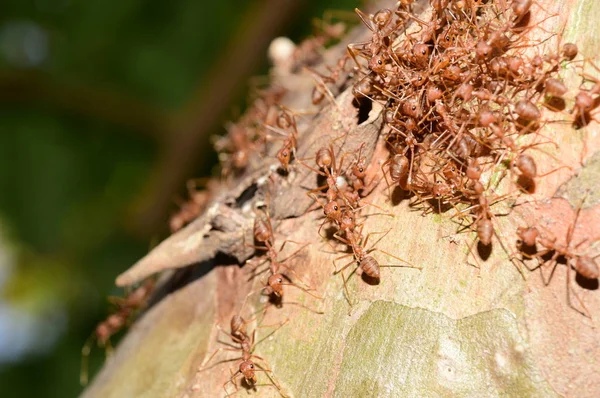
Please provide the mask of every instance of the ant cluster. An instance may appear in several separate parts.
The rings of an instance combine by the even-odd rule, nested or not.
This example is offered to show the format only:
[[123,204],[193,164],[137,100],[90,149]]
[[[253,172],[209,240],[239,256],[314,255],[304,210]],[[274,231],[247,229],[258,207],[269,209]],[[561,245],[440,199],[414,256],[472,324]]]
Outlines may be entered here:
[[[431,0],[431,18],[427,21],[412,15],[408,2],[399,2],[396,10],[383,9],[370,16],[358,10],[359,17],[372,33],[371,40],[348,45],[348,55],[355,63],[358,76],[352,90],[357,102],[371,101],[380,103],[384,109],[384,121],[388,129],[385,142],[391,153],[384,174],[389,189],[390,183],[418,197],[420,203],[427,201],[437,203],[438,213],[454,208],[458,217],[469,219],[481,245],[489,246],[495,234],[493,204],[519,193],[534,193],[537,179],[569,166],[561,166],[542,174],[530,152],[534,149],[555,158],[537,146],[544,144],[557,145],[550,140],[537,141],[545,124],[540,107],[567,115],[575,127],[587,124],[592,118],[590,113],[598,103],[600,86],[598,80],[588,75],[581,75],[594,83],[592,88],[579,88],[571,112],[564,112],[568,88],[558,75],[561,70],[577,64],[578,47],[572,43],[559,43],[556,51],[543,54],[535,53],[541,42],[532,42],[527,34],[542,27],[528,25],[534,3],[530,0],[494,1]],[[517,179],[511,182],[518,189],[501,196],[495,196],[483,176],[504,175],[508,173]],[[588,261],[576,260],[573,267],[583,278],[598,279],[599,271],[593,258],[585,257]],[[549,242],[557,238],[537,238],[540,245],[553,253],[552,262],[560,255],[578,260],[565,248]],[[534,245],[536,227],[519,231],[518,237]],[[410,31],[406,27],[412,24],[418,27]]]
[[[304,65],[316,81],[310,101],[318,107],[326,97],[333,105],[337,105],[334,92],[340,92],[350,84],[357,108],[375,102],[381,105],[384,127],[381,134],[390,153],[389,159],[380,165],[381,177],[366,178],[371,161],[364,153],[365,142],[352,150],[339,151],[334,144],[345,136],[334,138],[328,144],[317,149],[311,165],[296,155],[303,134],[294,112],[279,103],[285,92],[276,87],[266,89],[237,125],[228,126],[229,133],[215,145],[222,155],[224,176],[240,175],[248,165],[248,153],[264,147],[264,157],[273,134],[282,140],[275,156],[279,163],[279,178],[289,177],[296,165],[314,175],[321,185],[306,192],[323,211],[325,218],[318,232],[328,223],[334,231],[325,238],[346,246],[349,252],[338,258],[353,257],[352,261],[333,272],[342,274],[346,297],[351,304],[344,270],[354,264],[367,281],[379,281],[382,266],[421,268],[374,247],[367,249],[368,238],[376,233],[364,234],[364,223],[359,221],[359,211],[366,206],[377,206],[365,200],[379,182],[385,180],[390,191],[396,187],[418,198],[417,204],[432,203],[425,211],[445,212],[451,209],[474,230],[480,245],[491,246],[494,235],[502,243],[496,229],[493,205],[511,197],[534,192],[538,180],[567,166],[540,173],[531,151],[535,150],[557,160],[540,145],[557,145],[542,135],[546,123],[541,108],[566,115],[572,125],[578,127],[589,123],[600,94],[600,82],[590,76],[582,75],[595,83],[591,88],[579,87],[572,110],[565,112],[569,89],[560,76],[561,70],[582,65],[576,58],[579,50],[575,44],[559,42],[553,53],[536,53],[545,41],[532,41],[529,34],[541,25],[529,26],[533,0],[494,1],[431,0],[430,17],[427,21],[412,13],[412,1],[398,1],[395,10],[383,9],[371,15],[355,10],[371,33],[369,40],[348,45],[346,54],[325,74]],[[521,227],[516,231],[519,252],[523,259],[534,259],[555,267],[560,257],[567,260],[567,298],[572,290],[569,282],[571,267],[584,278],[598,279],[599,273],[595,258],[577,253],[571,242],[580,208],[563,244],[540,226]],[[266,218],[256,217],[254,227],[255,250],[264,252],[270,264],[268,282],[259,290],[272,297],[281,298],[284,284],[292,285],[310,293],[311,289],[300,285],[281,273],[282,268],[294,272],[277,259],[281,249],[276,250],[273,230],[267,208]],[[377,249],[407,265],[381,265],[370,253]],[[252,385],[254,374],[241,368],[250,360],[249,351],[242,349],[244,362],[224,387],[241,374]],[[510,175],[508,193],[497,195],[491,181],[499,181]],[[243,346],[246,336],[236,334],[232,324],[231,339]]]
[[[253,244],[243,244],[259,255],[248,262],[252,278],[265,273],[266,281],[246,296],[242,310],[251,295],[259,293],[269,299],[259,314],[246,321],[239,314],[232,317],[230,333],[218,330],[230,338],[229,348],[219,348],[202,363],[199,372],[221,351],[241,352],[239,368],[222,386],[228,396],[240,375],[249,387],[257,384],[256,371],[265,372],[278,391],[284,395],[265,359],[254,354],[257,326],[251,335],[245,330],[249,323],[263,320],[269,307],[283,305],[284,286],[291,286],[321,300],[287,262],[307,245],[280,261],[284,246],[295,241],[276,242],[270,211],[270,198],[279,196],[259,180],[291,186],[296,176],[303,173],[316,181],[316,189],[305,188],[315,207],[323,209],[324,219],[317,232],[333,246],[345,246],[341,256],[334,260],[335,274],[342,274],[345,297],[352,306],[346,281],[358,270],[368,283],[381,280],[381,267],[421,268],[375,246],[390,231],[365,233],[360,211],[369,205],[391,215],[366,199],[384,179],[391,194],[395,188],[418,199],[412,204],[424,206],[424,212],[452,213],[474,231],[478,244],[489,248],[495,236],[502,247],[494,204],[534,192],[541,178],[569,166],[561,165],[541,174],[533,154],[534,150],[560,162],[540,146],[556,144],[542,134],[546,121],[542,109],[562,115],[575,127],[586,126],[593,118],[591,114],[600,100],[600,81],[582,72],[585,64],[577,60],[578,50],[576,44],[559,42],[553,52],[539,53],[544,41],[530,40],[531,32],[542,27],[529,25],[533,8],[544,10],[531,0],[430,0],[429,13],[413,14],[413,1],[397,1],[395,9],[382,9],[371,15],[355,10],[370,32],[367,40],[347,45],[347,53],[325,72],[313,69],[321,58],[317,48],[343,34],[339,24],[295,49],[286,67],[289,72],[308,71],[316,83],[308,102],[320,108],[326,99],[339,109],[335,94],[347,90],[358,108],[374,109],[373,102],[380,106],[382,127],[377,137],[390,154],[376,166],[370,155],[375,145],[358,136],[358,144],[348,147],[348,132],[319,147],[307,142],[308,129],[299,117],[302,113],[282,104],[288,90],[276,85],[257,91],[257,97],[238,122],[226,125],[228,134],[215,141],[225,181],[250,176],[268,200],[264,210],[256,211],[253,228]],[[600,273],[594,257],[581,254],[571,243],[582,205],[578,208],[564,244],[538,223],[516,229],[518,253],[522,260],[535,259],[554,268],[563,259],[567,264],[567,297],[574,293],[582,307],[586,307],[570,286],[571,266],[582,278],[597,279]],[[199,215],[220,188],[211,182],[205,191],[196,192],[195,185],[188,184],[190,199],[171,219],[171,230],[177,231]],[[573,99],[559,73],[566,68],[580,68],[584,82]],[[98,328],[97,339],[102,345],[121,326],[129,313],[118,311],[114,328],[108,320]],[[404,264],[381,264],[370,254],[377,250]],[[495,183],[509,175],[504,194],[498,195]],[[276,159],[265,178],[265,167],[256,167],[269,157]],[[369,238],[378,233],[383,236],[368,249]],[[352,261],[338,268],[335,261],[352,256]],[[297,153],[305,153],[316,148],[313,158],[300,158]],[[346,268],[355,265],[349,277],[343,276]],[[573,101],[573,108],[567,112],[565,103]],[[326,224],[328,235],[320,234]],[[261,170],[260,178],[252,171]],[[282,327],[288,320],[273,326]]]
[[[431,2],[432,12],[430,21],[424,21],[409,13],[409,7],[400,3],[395,11],[384,9],[372,15],[358,14],[372,32],[372,40],[349,45],[349,54],[362,74],[354,88],[354,94],[358,101],[377,101],[384,105],[384,120],[389,129],[386,139],[391,156],[387,163],[386,181],[417,196],[422,201],[437,201],[439,213],[444,209],[465,207],[470,210],[457,211],[459,215],[471,218],[481,244],[490,246],[494,232],[492,204],[507,197],[493,197],[483,177],[507,172],[516,177],[518,191],[533,192],[536,180],[561,168],[540,175],[535,160],[528,151],[545,142],[535,142],[544,124],[539,104],[558,112],[551,104],[563,99],[568,90],[558,75],[559,69],[572,63],[577,53],[577,46],[567,42],[555,53],[540,55],[527,55],[525,50],[533,50],[539,43],[529,41],[526,34],[535,28],[527,26],[532,2],[525,0],[506,2],[474,2],[440,0]],[[580,115],[590,111],[575,104],[574,114]],[[408,32],[405,28],[410,22],[419,26],[414,32]],[[361,63],[360,59],[366,59],[367,68]]]

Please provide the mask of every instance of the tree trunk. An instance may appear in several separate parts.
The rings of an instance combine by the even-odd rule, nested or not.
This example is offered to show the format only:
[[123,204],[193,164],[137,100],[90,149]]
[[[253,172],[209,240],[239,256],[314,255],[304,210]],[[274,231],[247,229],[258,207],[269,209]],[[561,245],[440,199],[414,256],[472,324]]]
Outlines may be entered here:
[[[302,397],[339,396],[600,396],[600,294],[596,283],[570,279],[592,318],[584,317],[567,304],[567,266],[559,264],[546,286],[544,280],[551,272],[545,267],[532,271],[509,258],[517,252],[515,228],[542,219],[560,242],[564,241],[582,197],[588,195],[572,238],[575,243],[588,239],[584,248],[597,241],[600,222],[600,137],[596,121],[577,131],[568,123],[547,125],[542,134],[560,144],[551,154],[569,167],[541,179],[529,204],[510,209],[508,217],[495,217],[496,232],[490,253],[479,253],[472,230],[457,232],[457,223],[446,214],[422,216],[396,188],[390,195],[384,180],[366,200],[384,209],[363,208],[365,234],[370,232],[369,245],[376,242],[374,256],[383,264],[400,264],[390,253],[422,268],[383,267],[378,285],[355,273],[348,278],[355,265],[346,270],[348,298],[340,274],[332,275],[334,258],[341,256],[318,233],[323,211],[307,211],[314,202],[304,193],[317,183],[313,172],[295,163],[287,177],[272,171],[277,164],[275,157],[255,158],[244,175],[226,184],[203,216],[166,240],[117,280],[118,285],[129,285],[162,270],[162,286],[154,303],[133,326],[84,395],[90,397],[155,396],[219,396],[240,361],[222,361],[239,355],[228,351],[218,352],[206,369],[198,370],[205,360],[229,338],[217,331],[217,324],[228,330],[230,318],[243,309],[246,319],[265,306],[261,294],[248,294],[264,286],[260,276],[250,279],[250,266],[240,267],[254,252],[243,243],[253,241],[252,225],[258,202],[267,202],[277,241],[312,242],[287,264],[294,268],[293,280],[301,279],[323,297],[322,301],[293,286],[286,286],[282,308],[270,307],[259,323],[267,325],[290,321],[270,335],[273,328],[258,328],[255,354],[265,359],[284,395]],[[373,159],[368,171],[372,181],[381,179],[381,165],[389,156],[383,138],[381,106],[375,103],[366,120],[359,124],[351,87],[336,94],[336,104],[326,104],[316,115],[302,118],[297,158],[311,158],[317,149],[343,135],[341,153],[355,150],[363,143],[363,153]],[[599,42],[600,5],[595,0],[537,1],[550,13],[559,14],[543,23],[546,30],[554,32],[566,24],[564,41],[576,42],[582,55],[595,55]],[[308,72],[273,78],[289,90],[282,102],[292,110],[316,109],[310,102],[313,79]],[[369,32],[363,25],[350,33],[343,44],[327,51],[324,62],[333,66],[347,43],[369,39]],[[280,395],[264,372],[259,372],[257,388],[247,390],[260,396]],[[540,175],[553,169],[554,159],[534,151]],[[575,95],[580,79],[565,72]],[[299,244],[287,243],[285,253],[294,253]],[[532,15],[530,26],[544,17],[542,12]],[[336,261],[338,268],[353,258]],[[532,34],[544,36],[549,34],[535,29]],[[392,7],[395,2],[384,2],[383,6]],[[226,391],[236,391],[230,382]],[[582,150],[585,162],[580,164]]]

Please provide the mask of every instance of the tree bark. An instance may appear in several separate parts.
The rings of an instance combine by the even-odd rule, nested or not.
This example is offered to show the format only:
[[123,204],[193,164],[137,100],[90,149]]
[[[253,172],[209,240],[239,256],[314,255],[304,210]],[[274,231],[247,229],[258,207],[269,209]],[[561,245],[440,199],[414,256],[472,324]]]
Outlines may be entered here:
[[[250,280],[249,266],[238,267],[254,253],[242,243],[252,241],[253,209],[259,201],[268,201],[277,241],[312,242],[290,262],[297,276],[324,297],[322,301],[288,285],[282,307],[269,309],[261,323],[266,325],[289,321],[270,336],[270,328],[259,329],[255,353],[265,359],[284,395],[302,397],[339,396],[598,396],[600,392],[600,294],[597,283],[572,282],[592,317],[584,317],[569,306],[566,299],[567,268],[560,263],[546,286],[541,276],[548,277],[549,269],[530,271],[508,258],[516,252],[515,227],[540,219],[562,243],[583,195],[588,194],[574,233],[573,242],[597,243],[600,221],[600,137],[596,121],[577,131],[569,124],[550,123],[542,133],[559,144],[551,154],[573,169],[562,169],[540,180],[530,203],[512,210],[508,216],[496,218],[498,236],[486,261],[469,253],[475,234],[469,231],[458,233],[456,223],[444,214],[423,216],[395,189],[390,197],[385,181],[366,199],[393,214],[393,218],[367,205],[364,232],[381,233],[370,237],[380,251],[372,253],[382,263],[399,263],[382,250],[423,268],[383,268],[380,283],[373,286],[355,273],[346,283],[354,306],[348,306],[341,275],[332,275],[334,259],[339,256],[317,233],[322,220],[322,211],[307,211],[313,202],[304,193],[317,184],[313,173],[298,165],[286,177],[272,172],[277,159],[268,157],[254,162],[245,174],[227,185],[204,215],[183,230],[171,236],[117,280],[118,285],[130,285],[154,273],[164,270],[162,288],[152,306],[132,327],[84,395],[90,397],[159,396],[224,396],[223,386],[237,369],[234,353],[218,352],[209,369],[197,371],[205,359],[221,346],[216,323],[227,330],[231,316],[239,312],[247,295],[263,286],[259,276]],[[340,152],[354,150],[363,142],[365,153],[373,159],[369,168],[371,179],[381,178],[380,166],[389,156],[383,143],[381,106],[374,104],[368,119],[359,125],[350,87],[337,95],[336,103],[324,106],[316,115],[303,118],[297,158],[310,158],[316,150],[347,131]],[[566,25],[564,40],[577,43],[582,55],[594,55],[600,38],[597,28],[600,6],[594,0],[538,1],[547,11],[558,15],[544,22],[545,29],[554,32]],[[309,73],[273,78],[290,90],[283,102],[293,110],[316,110],[309,101],[313,82]],[[369,32],[363,26],[350,33],[344,44],[327,51],[325,61],[332,66],[346,44],[366,38]],[[261,372],[256,390],[247,390],[260,396],[279,396],[279,392]],[[553,169],[553,158],[535,152],[540,174]],[[260,295],[251,295],[244,310],[261,310]],[[576,89],[580,80],[566,71],[564,78]],[[285,253],[293,253],[298,245],[286,244]],[[533,14],[531,24],[544,16]]]

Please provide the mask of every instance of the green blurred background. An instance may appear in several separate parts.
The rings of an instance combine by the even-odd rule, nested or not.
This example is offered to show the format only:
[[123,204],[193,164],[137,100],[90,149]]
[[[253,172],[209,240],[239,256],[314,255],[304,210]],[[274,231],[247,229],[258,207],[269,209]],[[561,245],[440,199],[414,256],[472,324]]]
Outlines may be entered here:
[[[107,316],[106,296],[123,294],[114,287],[113,279],[167,235],[167,217],[175,210],[174,197],[184,194],[184,184],[187,178],[217,174],[216,157],[210,145],[210,136],[224,133],[223,122],[240,114],[248,94],[248,77],[267,74],[266,46],[274,36],[285,35],[297,42],[313,32],[312,18],[322,17],[327,10],[351,10],[360,4],[358,0],[171,1],[147,0],[1,0],[0,7],[0,389],[2,397],[19,396],[70,397],[79,394],[80,349],[97,324]],[[104,351],[96,348],[91,354],[91,377],[104,362]]]

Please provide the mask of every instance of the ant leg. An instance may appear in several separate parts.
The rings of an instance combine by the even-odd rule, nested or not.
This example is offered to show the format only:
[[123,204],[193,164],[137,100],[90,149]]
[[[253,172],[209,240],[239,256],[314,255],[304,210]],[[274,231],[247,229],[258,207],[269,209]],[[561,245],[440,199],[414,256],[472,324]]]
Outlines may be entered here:
[[[256,332],[256,329],[262,328],[275,327],[275,329],[273,330],[268,334],[260,340],[255,343],[253,342],[253,346],[255,346],[259,344],[263,341],[271,336],[278,330],[289,322],[291,320],[287,317],[285,321],[274,324],[257,326],[257,328],[253,331]],[[253,355],[253,357],[263,360],[265,360],[257,355]],[[254,341],[254,337],[253,335],[253,339]]]
[[[576,311],[586,317],[591,318],[589,311],[580,297],[576,292],[573,287],[571,281],[571,265],[569,261],[567,261],[567,277],[566,275],[567,301],[568,305]],[[583,309],[583,311],[578,309],[573,304],[570,297],[571,293],[573,294]]]
[[[558,265],[558,261],[557,260],[560,255],[557,251],[554,251],[554,253],[550,260],[549,260],[545,263],[551,268],[550,273],[547,279],[545,279],[543,272],[541,272],[542,280],[545,286],[548,286]],[[541,271],[544,267],[540,267]],[[542,265],[544,264],[543,262]]]
[[378,244],[381,240],[385,238],[385,236],[393,229],[391,228],[386,231],[371,232],[367,234],[365,239],[363,243],[363,247],[366,247],[370,236],[372,235],[379,234],[384,234],[371,246],[373,247]]
[[353,209],[356,211],[357,211],[366,207],[367,206],[371,206],[381,211],[383,215],[389,216],[393,218],[395,218],[395,215],[392,213],[387,212],[382,208],[370,202],[362,201],[362,200],[358,203],[361,204],[365,204]]
[[290,240],[285,240],[279,250],[279,252],[281,252],[285,246],[285,244],[289,242],[290,243],[299,244],[303,245],[301,247],[284,259],[280,261],[282,262],[282,263],[293,258],[300,252],[306,248],[307,246],[311,244],[311,242],[301,242]]
[[359,62],[356,56],[356,52],[359,47],[360,46],[364,46],[363,47],[370,44],[370,42],[366,41],[367,42],[352,43],[347,45],[347,51],[355,63],[360,73],[361,72],[363,71],[363,68]]
[[357,271],[358,267],[356,267],[350,274],[347,279],[346,277],[345,279],[343,272],[341,274],[343,282],[345,297],[350,307],[353,307],[353,305],[348,287],[347,288],[347,283],[351,276]]
[[307,289],[293,282],[288,282],[290,283],[282,283],[281,285],[285,286],[285,285],[289,286],[293,286],[301,290],[315,298],[319,300],[323,300],[323,297],[322,297],[311,292],[311,290],[315,290],[313,289]]
[[[208,358],[209,359],[204,360],[202,364],[198,367],[197,371],[200,372],[208,369],[207,364],[214,358],[216,354],[220,352],[225,351],[239,352],[241,350],[238,348],[232,348],[220,347],[214,351]],[[227,359],[219,361],[213,365],[211,366],[214,366],[219,363],[229,362],[232,361],[237,360],[242,358],[240,357],[238,358]]]
[[248,297],[257,293],[259,293],[265,290],[266,288],[267,287],[263,287],[256,290],[252,291],[249,292],[244,299],[242,306],[240,310],[240,314],[242,313],[248,300]]
[[[481,264],[478,259],[477,256],[473,250],[473,248],[478,241],[477,235],[469,245],[468,248],[468,252],[465,257],[465,261],[467,264],[472,266],[477,269],[477,276],[480,277],[481,267],[482,269]],[[468,258],[469,254],[471,254],[477,264],[475,265],[471,264],[468,262]]]
[[335,275],[342,272],[351,265],[356,262],[356,259],[354,259],[350,262],[342,267],[341,269],[337,269],[337,265],[334,263],[338,260],[352,256],[354,256],[354,253],[349,253],[345,255],[337,258],[333,260],[334,268],[334,272],[333,274]]
[[[267,376],[272,383],[278,390],[280,394],[284,397],[286,397],[286,396],[282,391],[281,385],[279,383],[274,376],[272,370],[267,367],[264,367],[258,363],[254,363],[259,369],[259,371],[264,371]],[[266,362],[263,358],[262,360],[266,363]]]
[[413,265],[413,264],[390,253],[379,249],[373,249],[385,254],[398,260],[408,265],[392,264],[383,264],[385,265],[380,264],[380,267],[394,267],[413,268],[421,270],[422,270],[422,267]]
[[88,381],[89,381],[88,377],[89,373],[89,357],[93,343],[97,340],[95,332],[88,337],[81,351],[81,357],[80,380],[80,384],[83,386],[87,385]]
[[[238,388],[237,384],[235,380],[236,377],[242,373],[239,371],[238,371],[234,373],[228,381],[223,384],[223,386],[222,386],[225,392],[227,397],[228,397],[238,392]],[[232,383],[233,384],[235,388],[235,392],[232,394],[231,394],[228,392],[226,386],[230,383]],[[231,373],[231,368],[230,371]]]
[[392,159],[390,157],[390,159],[381,165],[381,170],[383,174],[384,178],[386,182],[387,188],[388,189],[390,204],[392,201],[392,191],[390,188],[389,179],[388,181],[387,174],[384,169],[384,166],[391,163]]
[[289,272],[293,274],[295,278],[303,284],[309,290],[313,290],[315,289],[311,289],[308,284],[297,275],[297,274],[293,269],[282,263],[279,264],[279,266],[286,268]]

